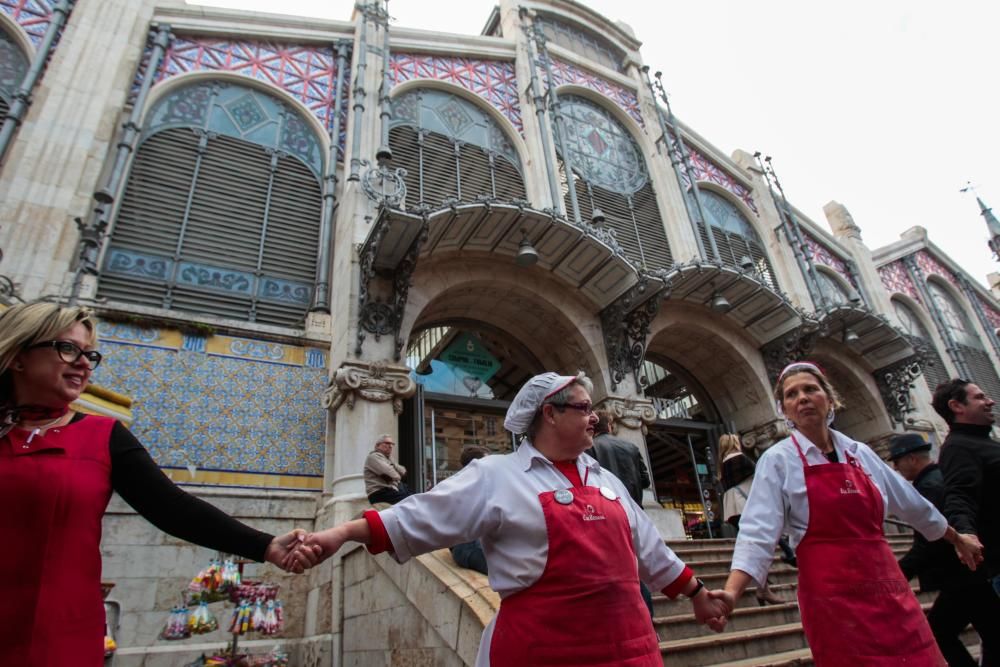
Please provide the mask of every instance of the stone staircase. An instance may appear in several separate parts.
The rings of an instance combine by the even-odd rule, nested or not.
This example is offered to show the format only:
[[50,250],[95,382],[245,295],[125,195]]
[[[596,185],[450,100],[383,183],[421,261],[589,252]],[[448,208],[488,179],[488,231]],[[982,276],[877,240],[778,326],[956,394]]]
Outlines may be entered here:
[[[797,571],[776,558],[770,572],[771,591],[786,602],[778,605],[758,606],[754,588],[749,588],[739,601],[724,633],[717,634],[696,622],[687,599],[670,600],[663,595],[654,595],[654,623],[659,639],[665,667],[696,667],[710,665],[717,667],[772,667],[814,664],[803,632],[796,597]],[[708,588],[720,588],[727,578],[734,544],[732,538],[715,540],[667,541],[668,545],[702,578]],[[899,556],[906,552],[912,542],[912,535],[888,535],[893,551]],[[962,637],[975,658],[978,654],[979,637],[970,626]],[[925,610],[929,608],[936,594],[921,594],[915,590]]]

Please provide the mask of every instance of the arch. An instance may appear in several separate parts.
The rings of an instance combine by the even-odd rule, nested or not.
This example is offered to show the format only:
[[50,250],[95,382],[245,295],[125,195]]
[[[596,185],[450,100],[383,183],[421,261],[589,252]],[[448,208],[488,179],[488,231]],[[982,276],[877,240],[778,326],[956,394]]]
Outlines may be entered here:
[[869,442],[893,431],[893,423],[886,409],[873,376],[851,360],[844,357],[844,347],[825,340],[820,340],[810,358],[820,364],[824,369],[832,385],[843,398],[845,407],[837,413],[833,428],[858,441]]
[[565,95],[585,98],[612,115],[619,124],[624,125],[627,132],[636,143],[640,146],[642,155],[647,158],[656,152],[655,144],[651,142],[643,127],[628,113],[611,99],[592,89],[576,84],[563,84],[557,87],[557,93],[560,97]]
[[728,424],[733,424],[738,431],[744,431],[775,419],[775,413],[766,379],[767,375],[758,349],[759,345],[741,328],[729,319],[694,304],[666,302],[651,325],[646,355],[651,358],[663,357],[672,360],[700,383],[718,410],[720,419]]
[[482,111],[486,112],[494,122],[498,124],[506,139],[512,143],[522,166],[528,164],[530,160],[527,145],[520,133],[510,120],[497,109],[486,102],[483,98],[464,88],[450,82],[427,78],[414,78],[395,85],[390,92],[390,98],[394,99],[416,88],[437,89],[461,98],[477,106]]
[[[653,181],[650,164],[636,137],[605,103],[595,102],[593,96],[567,93],[560,98],[564,132],[562,150],[557,151],[564,190],[564,204],[567,211],[573,211],[569,187],[571,177],[582,221],[600,221],[613,231],[626,256],[636,265],[650,270],[669,269],[674,263]],[[565,164],[569,158],[573,173],[569,174]],[[594,217],[597,210],[603,215]]]
[[257,90],[264,94],[275,98],[292,109],[300,120],[304,121],[311,128],[313,136],[320,144],[323,158],[322,166],[325,170],[331,142],[329,133],[312,111],[299,100],[281,88],[239,73],[226,71],[202,71],[180,73],[155,84],[150,91],[147,103],[141,114],[139,124],[143,128],[147,125],[149,113],[160,104],[163,98],[186,86],[215,81],[225,82]]
[[12,21],[4,14],[0,12],[0,71],[0,118],[5,117],[14,100],[14,96],[22,84],[30,66],[34,52],[22,29]]
[[322,206],[322,181],[325,159],[321,134],[314,133],[314,117],[297,103],[285,105],[286,96],[260,84],[247,86],[247,77],[206,73],[161,86],[144,111],[141,139],[131,163],[102,264],[99,295],[112,300],[282,326],[301,326],[312,299]]
[[933,323],[924,309],[918,305],[916,301],[906,295],[896,293],[891,296],[890,301],[893,306],[896,316],[902,325],[904,331],[922,347],[921,351],[924,356],[923,375],[928,388],[931,393],[938,384],[947,380],[950,374],[938,350],[935,338],[931,333],[934,329]]
[[598,29],[572,15],[567,14],[553,7],[537,11],[534,21],[540,27],[546,38],[561,47],[579,56],[620,73],[625,73],[625,60],[628,54],[628,49],[607,37],[607,26],[602,29]]
[[401,339],[409,339],[413,332],[435,323],[460,320],[480,322],[506,333],[534,354],[545,369],[570,373],[581,369],[593,379],[595,402],[610,393],[602,335],[591,306],[585,299],[546,272],[498,270],[495,259],[487,257],[452,257],[438,259],[432,256],[421,261],[415,271],[401,328]]
[[850,305],[855,291],[842,276],[832,269],[823,265],[814,264],[819,284],[820,291],[829,302],[828,308],[843,305]]
[[[744,265],[744,258],[749,258],[752,266],[749,270],[773,290],[778,290],[777,280],[767,252],[767,247],[751,217],[746,216],[746,206],[724,189],[714,184],[709,184],[709,188],[699,185],[699,192],[703,194],[702,204],[706,214],[706,222],[712,229],[712,233],[723,265],[743,270],[748,270]],[[702,225],[698,225],[704,247],[709,248],[708,230]],[[693,190],[689,189],[683,194],[693,198]]]
[[927,279],[927,285],[930,298],[935,299],[946,325],[959,344],[981,349],[985,349],[967,309],[967,302],[963,295],[946,281],[932,274]]

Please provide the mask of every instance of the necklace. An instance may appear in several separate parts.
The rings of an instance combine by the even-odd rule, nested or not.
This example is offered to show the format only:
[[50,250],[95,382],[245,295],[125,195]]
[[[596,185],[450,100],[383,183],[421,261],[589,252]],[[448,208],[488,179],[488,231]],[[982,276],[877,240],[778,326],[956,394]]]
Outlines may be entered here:
[[31,443],[35,436],[42,434],[43,430],[47,432],[50,427],[54,425],[62,419],[64,415],[60,415],[50,420],[39,424],[37,424],[33,427],[28,427],[20,426],[20,421],[18,425],[22,428],[30,428],[31,431],[26,440],[27,443]]

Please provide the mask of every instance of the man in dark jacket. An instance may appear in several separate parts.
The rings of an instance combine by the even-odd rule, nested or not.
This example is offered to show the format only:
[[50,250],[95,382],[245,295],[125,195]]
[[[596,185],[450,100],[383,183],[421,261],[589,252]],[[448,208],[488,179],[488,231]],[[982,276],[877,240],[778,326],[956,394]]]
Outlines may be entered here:
[[[918,578],[922,592],[940,591],[928,615],[928,620],[943,655],[951,667],[972,667],[978,665],[958,637],[971,621],[982,639],[983,655],[991,660],[1000,656],[1000,598],[994,595],[983,568],[976,572],[968,570],[958,559],[952,547],[943,540],[928,542],[919,532],[915,532],[913,545],[898,563],[907,579]],[[943,510],[945,502],[944,478],[939,466],[931,461],[930,454],[931,444],[918,434],[909,433],[892,438],[890,445],[890,459],[902,476],[913,484],[920,494],[932,502],[939,510]]]
[[[622,482],[632,499],[642,507],[642,490],[650,485],[650,477],[641,453],[635,444],[612,435],[613,416],[605,410],[597,410],[598,422],[595,427],[595,435],[593,439],[593,447],[586,452],[600,463],[601,467],[610,471]],[[640,580],[640,592],[652,618],[653,610],[651,593],[644,583]]]

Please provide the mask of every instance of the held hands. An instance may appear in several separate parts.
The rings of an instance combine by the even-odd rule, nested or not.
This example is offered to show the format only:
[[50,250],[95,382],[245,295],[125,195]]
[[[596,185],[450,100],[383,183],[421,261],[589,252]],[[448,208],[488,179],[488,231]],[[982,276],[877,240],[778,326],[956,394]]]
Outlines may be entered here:
[[288,533],[275,537],[268,546],[265,552],[265,560],[286,571],[298,574],[320,562],[321,549],[303,544],[309,535],[304,529],[294,529]]
[[707,590],[695,596],[692,600],[696,620],[700,623],[705,624],[715,632],[722,632],[735,606],[735,599],[732,594],[722,589],[712,590]]
[[954,543],[956,554],[963,564],[971,570],[975,571],[977,567],[983,560],[983,551],[984,547],[975,534],[970,534],[958,533],[957,539]]

